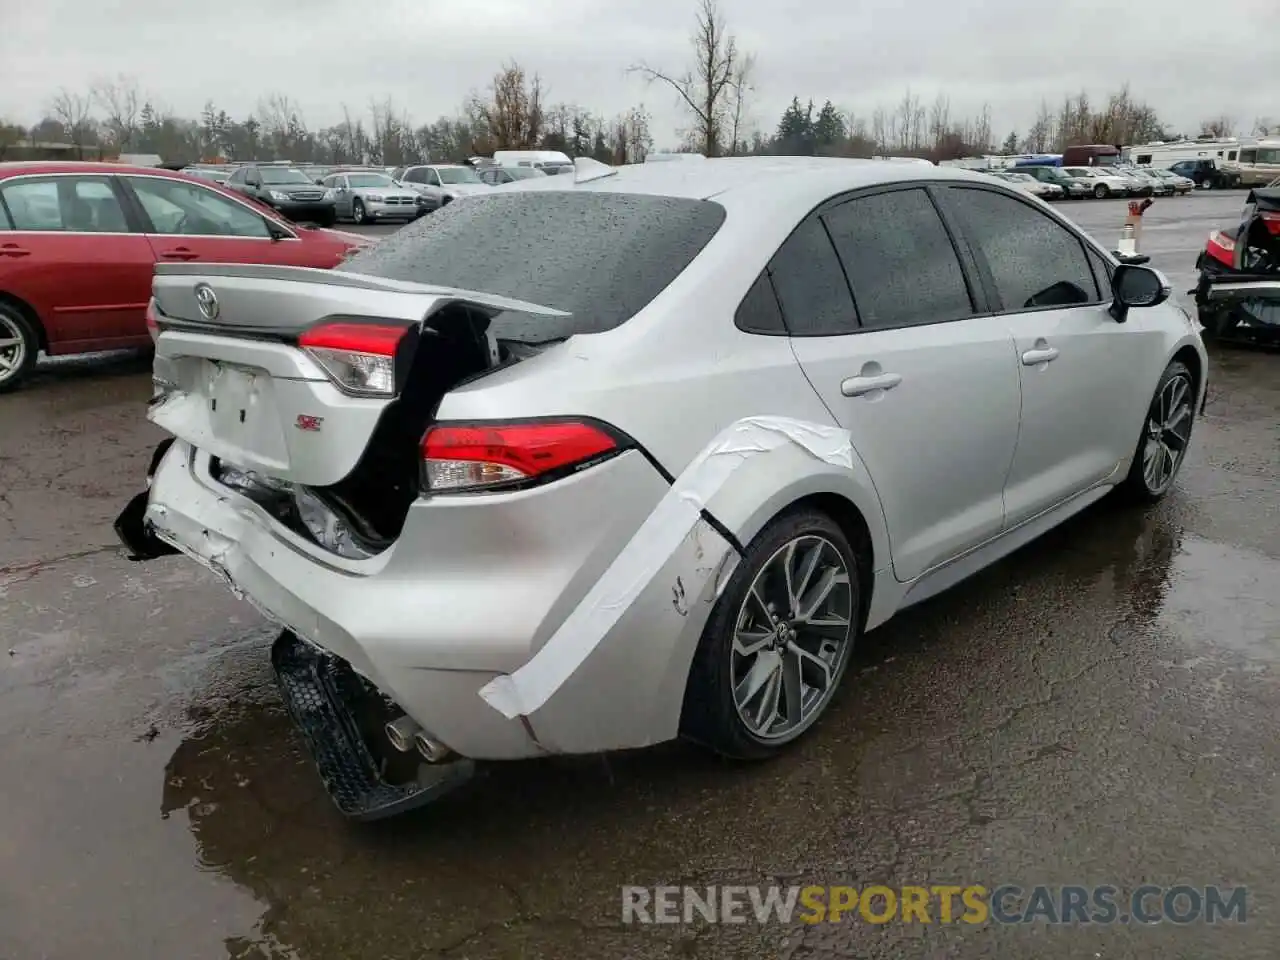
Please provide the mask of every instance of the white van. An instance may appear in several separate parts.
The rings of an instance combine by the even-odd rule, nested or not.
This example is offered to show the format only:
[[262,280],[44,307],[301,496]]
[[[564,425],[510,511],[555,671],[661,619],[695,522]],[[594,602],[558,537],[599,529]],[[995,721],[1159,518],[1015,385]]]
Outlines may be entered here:
[[493,159],[499,166],[512,166],[532,167],[543,170],[548,175],[574,171],[574,161],[563,152],[547,150],[500,150],[494,152]]

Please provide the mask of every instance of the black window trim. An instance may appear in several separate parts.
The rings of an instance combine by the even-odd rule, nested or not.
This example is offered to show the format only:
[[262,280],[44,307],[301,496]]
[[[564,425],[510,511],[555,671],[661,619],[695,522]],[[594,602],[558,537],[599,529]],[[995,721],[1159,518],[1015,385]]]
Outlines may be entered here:
[[[744,291],[734,314],[735,327],[752,336],[785,336],[798,338],[839,337],[959,322],[993,315],[986,289],[979,281],[976,259],[951,216],[936,194],[937,188],[947,186],[956,181],[927,179],[895,181],[870,185],[839,193],[823,200],[806,213],[772,253],[762,272],[769,273],[770,288],[776,292],[771,272],[773,260],[779,250],[812,218],[818,218],[841,268],[854,305],[856,328],[843,333],[792,333],[779,299],[778,304],[785,330],[774,333],[744,329],[738,325],[738,312],[759,276],[754,276]],[[971,303],[971,312],[967,316],[941,320],[903,324],[866,326],[857,310],[857,299],[848,278],[848,272],[825,223],[821,218],[827,212],[858,198],[922,188],[938,214],[956,255]]]
[[[1085,309],[1108,305],[1113,301],[1103,297],[1102,288],[1095,274],[1093,264],[1088,255],[1091,248],[1101,254],[1102,260],[1110,266],[1113,274],[1114,266],[1110,256],[1055,211],[1042,209],[1024,197],[988,184],[963,182],[949,182],[944,185],[946,190],[974,190],[997,194],[1009,198],[1050,219],[1060,226],[1079,243],[1095,285],[1095,299],[1088,303],[1064,305],[1048,305],[1033,307],[1006,308],[996,288],[994,278],[984,254],[974,246],[964,225],[962,216],[952,210],[958,229],[962,232],[978,266],[978,271],[984,285],[988,287],[987,297],[989,305],[993,308],[990,315],[1005,316],[1035,313],[1054,310]],[[942,198],[942,205],[947,206],[945,194]]]

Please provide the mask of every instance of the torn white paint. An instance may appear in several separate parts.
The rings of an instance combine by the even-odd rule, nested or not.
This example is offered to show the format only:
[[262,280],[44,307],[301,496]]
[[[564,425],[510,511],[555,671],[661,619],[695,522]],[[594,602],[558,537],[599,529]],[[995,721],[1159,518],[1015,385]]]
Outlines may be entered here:
[[603,640],[694,529],[702,510],[738,469],[749,460],[795,444],[822,461],[850,470],[854,469],[851,436],[845,429],[782,417],[760,416],[740,419],[726,428],[694,458],[606,571],[545,644],[525,665],[510,675],[499,676],[480,689],[481,698],[509,719],[530,715],[546,703]]

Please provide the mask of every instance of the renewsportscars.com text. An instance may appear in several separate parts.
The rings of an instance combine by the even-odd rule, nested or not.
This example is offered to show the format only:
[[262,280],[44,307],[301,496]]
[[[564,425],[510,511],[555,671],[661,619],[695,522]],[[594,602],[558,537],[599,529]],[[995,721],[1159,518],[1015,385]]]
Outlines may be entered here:
[[622,888],[622,914],[624,923],[790,923],[794,921],[810,924],[846,922],[948,924],[1073,924],[1246,923],[1248,888],[1180,885],[1167,886],[1142,885],[1127,893],[1115,886],[1037,886],[1025,888],[1009,884],[992,887],[975,885],[889,886],[760,886],[656,887],[626,886]]

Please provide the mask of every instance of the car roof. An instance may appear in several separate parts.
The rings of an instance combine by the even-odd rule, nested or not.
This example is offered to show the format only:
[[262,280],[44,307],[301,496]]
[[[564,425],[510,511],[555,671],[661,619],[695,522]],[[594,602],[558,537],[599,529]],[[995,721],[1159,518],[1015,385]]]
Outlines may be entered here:
[[33,160],[0,162],[0,178],[18,175],[81,173],[101,175],[140,174],[172,178],[182,180],[191,178],[191,174],[159,167],[137,166],[110,162]]
[[642,194],[704,200],[713,198],[723,206],[759,205],[764,195],[770,204],[815,206],[833,195],[860,188],[906,181],[953,181],[991,183],[989,178],[967,170],[908,162],[816,157],[736,157],[710,159],[697,163],[643,163],[614,167],[611,174],[582,182],[569,175],[526,179],[503,186],[504,191],[564,190]]

